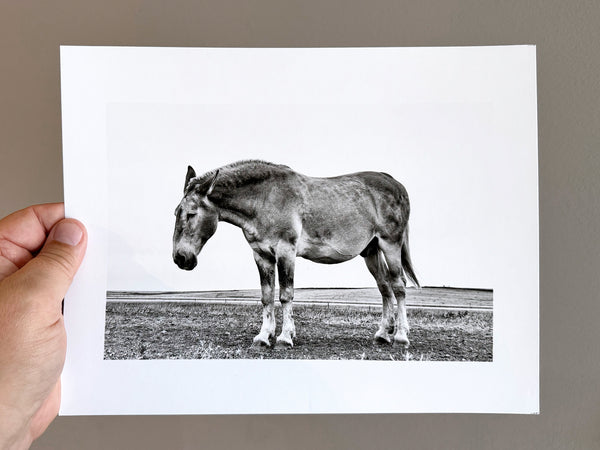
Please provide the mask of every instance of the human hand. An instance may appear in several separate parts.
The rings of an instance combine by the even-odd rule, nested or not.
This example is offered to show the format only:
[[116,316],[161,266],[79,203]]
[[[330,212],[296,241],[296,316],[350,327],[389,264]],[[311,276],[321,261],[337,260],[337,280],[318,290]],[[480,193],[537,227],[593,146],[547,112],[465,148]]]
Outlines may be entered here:
[[66,338],[61,307],[62,301],[83,258],[87,243],[87,234],[82,224],[74,219],[64,219],[64,204],[58,203],[33,206],[14,213],[0,220],[0,449],[13,449],[28,448],[34,440],[41,435],[58,413],[60,402],[60,377],[66,353]]

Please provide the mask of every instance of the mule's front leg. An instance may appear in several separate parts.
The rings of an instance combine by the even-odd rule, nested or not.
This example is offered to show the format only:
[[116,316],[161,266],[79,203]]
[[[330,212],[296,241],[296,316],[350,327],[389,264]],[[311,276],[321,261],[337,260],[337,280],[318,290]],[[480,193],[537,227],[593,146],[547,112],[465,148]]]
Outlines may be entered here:
[[274,337],[276,325],[274,311],[274,298],[275,276],[275,262],[259,255],[255,251],[254,256],[259,271],[261,286],[261,300],[263,307],[263,322],[259,334],[254,337],[253,344],[263,346],[270,346],[270,338]]
[[289,250],[285,254],[278,256],[277,266],[280,291],[280,301],[282,306],[283,320],[281,333],[277,338],[277,345],[293,347],[293,339],[296,335],[292,306],[294,294],[294,289],[293,285],[294,279],[295,255],[294,251]]

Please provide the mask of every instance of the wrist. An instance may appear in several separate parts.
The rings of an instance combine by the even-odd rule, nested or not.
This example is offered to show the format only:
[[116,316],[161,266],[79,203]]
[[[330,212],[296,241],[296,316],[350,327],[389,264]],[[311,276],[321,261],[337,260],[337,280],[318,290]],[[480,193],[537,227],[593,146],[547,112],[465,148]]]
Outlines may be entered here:
[[0,404],[0,450],[17,450],[28,449],[31,445],[33,441],[29,431],[29,421],[21,418],[23,416],[13,409]]

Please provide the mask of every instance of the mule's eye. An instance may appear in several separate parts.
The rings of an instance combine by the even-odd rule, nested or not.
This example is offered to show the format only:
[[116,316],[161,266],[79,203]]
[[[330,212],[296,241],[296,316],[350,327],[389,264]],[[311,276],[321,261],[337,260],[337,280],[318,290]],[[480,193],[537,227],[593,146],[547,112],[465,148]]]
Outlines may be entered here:
[[194,218],[197,215],[194,213],[188,213],[186,217],[186,218],[188,221]]

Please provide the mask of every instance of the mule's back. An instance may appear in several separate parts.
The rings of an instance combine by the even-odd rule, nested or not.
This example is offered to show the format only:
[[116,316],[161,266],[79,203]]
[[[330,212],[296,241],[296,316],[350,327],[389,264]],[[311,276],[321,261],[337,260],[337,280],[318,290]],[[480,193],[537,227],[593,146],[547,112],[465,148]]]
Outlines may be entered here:
[[302,232],[298,255],[319,262],[335,263],[345,261],[359,255],[375,237],[396,240],[401,239],[409,214],[409,205],[407,193],[403,186],[389,175],[376,172],[361,172],[329,178],[306,178],[302,222]]

